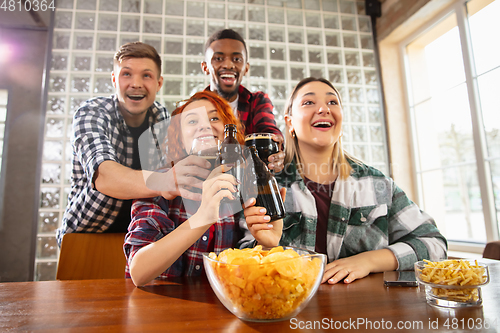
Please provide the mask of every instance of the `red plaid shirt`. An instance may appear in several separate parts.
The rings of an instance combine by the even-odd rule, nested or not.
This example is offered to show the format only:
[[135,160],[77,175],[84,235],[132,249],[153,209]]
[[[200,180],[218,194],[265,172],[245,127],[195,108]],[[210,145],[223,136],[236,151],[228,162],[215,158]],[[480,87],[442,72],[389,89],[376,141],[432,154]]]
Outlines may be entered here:
[[[245,134],[260,133],[270,133],[282,135],[281,131],[278,128],[275,121],[275,116],[273,112],[274,107],[268,95],[261,91],[252,93],[240,84],[238,94],[238,117],[245,127]],[[210,86],[209,86],[204,90],[210,90]]]
[[[125,238],[124,249],[127,260],[126,273],[126,277],[130,278],[129,264],[136,253],[143,247],[159,240],[172,231],[188,219],[189,215],[186,211],[181,196],[169,201],[161,197],[149,199],[135,200],[132,206],[132,220],[129,226],[128,233]],[[209,252],[210,236],[210,228],[208,228],[204,235],[191,246],[165,271],[157,278],[164,278],[182,276],[199,276],[203,270],[203,265],[202,252]],[[240,239],[239,228],[233,216],[219,220],[214,224],[215,228],[212,242],[214,252],[218,253],[227,248],[235,248],[236,242]]]

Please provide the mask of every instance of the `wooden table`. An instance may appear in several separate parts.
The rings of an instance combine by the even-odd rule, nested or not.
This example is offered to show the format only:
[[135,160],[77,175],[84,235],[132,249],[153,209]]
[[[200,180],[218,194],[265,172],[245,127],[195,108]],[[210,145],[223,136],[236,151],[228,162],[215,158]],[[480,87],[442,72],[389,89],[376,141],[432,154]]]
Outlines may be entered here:
[[[285,332],[313,327],[315,320],[317,330],[331,331],[346,330],[362,332],[371,331],[384,332],[390,330],[398,332],[397,325],[403,325],[405,332],[419,332],[472,331],[468,328],[483,326],[478,332],[500,332],[500,262],[490,266],[491,282],[483,288],[483,306],[464,309],[449,309],[427,305],[423,291],[416,287],[384,287],[382,274],[374,274],[350,284],[322,285],[307,307],[295,318],[289,321],[266,323],[244,322],[232,315],[218,300],[205,278],[188,278],[154,282],[142,288],[136,288],[131,281],[126,279],[108,280],[61,281],[8,283],[0,283],[0,332],[19,331],[55,332],[60,331],[83,332],[159,332]],[[489,324],[489,329],[484,329],[484,324]]]

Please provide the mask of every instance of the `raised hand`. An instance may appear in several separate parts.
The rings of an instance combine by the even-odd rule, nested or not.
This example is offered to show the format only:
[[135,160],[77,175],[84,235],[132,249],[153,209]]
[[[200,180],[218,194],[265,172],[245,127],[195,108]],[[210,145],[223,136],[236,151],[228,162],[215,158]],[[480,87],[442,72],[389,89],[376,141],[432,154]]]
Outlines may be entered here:
[[191,218],[190,221],[191,227],[198,227],[204,225],[215,223],[219,218],[220,201],[225,197],[231,200],[235,199],[233,194],[237,191],[236,187],[238,184],[238,180],[232,175],[228,173],[223,173],[227,167],[222,165],[213,170],[208,177],[203,183],[201,204],[196,214],[196,218]]
[[174,166],[165,173],[156,173],[151,176],[154,180],[148,179],[147,184],[149,188],[153,187],[159,190],[164,198],[168,200],[171,200],[178,196],[182,196],[183,198],[198,201],[202,200],[202,196],[199,191],[193,190],[197,188],[201,190],[203,186],[203,181],[210,175],[211,163],[205,159],[197,156],[188,156],[174,165]]
[[[285,154],[284,152],[280,150],[279,152],[270,156],[269,155],[268,162],[269,160],[268,168],[276,173],[277,173],[283,170],[284,166],[284,162]],[[273,138],[274,141],[278,142],[278,144],[280,148],[281,149],[283,141],[283,136],[274,134],[272,138]]]

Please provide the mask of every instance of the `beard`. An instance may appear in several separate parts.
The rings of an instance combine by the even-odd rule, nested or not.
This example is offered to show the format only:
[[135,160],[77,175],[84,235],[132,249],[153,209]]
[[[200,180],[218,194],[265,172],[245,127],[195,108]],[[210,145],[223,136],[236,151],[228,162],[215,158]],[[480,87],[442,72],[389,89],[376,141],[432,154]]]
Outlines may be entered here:
[[223,91],[219,84],[218,86],[217,84],[217,91],[218,95],[228,101],[232,98],[237,95],[239,88],[239,83],[234,89],[234,90],[229,92]]

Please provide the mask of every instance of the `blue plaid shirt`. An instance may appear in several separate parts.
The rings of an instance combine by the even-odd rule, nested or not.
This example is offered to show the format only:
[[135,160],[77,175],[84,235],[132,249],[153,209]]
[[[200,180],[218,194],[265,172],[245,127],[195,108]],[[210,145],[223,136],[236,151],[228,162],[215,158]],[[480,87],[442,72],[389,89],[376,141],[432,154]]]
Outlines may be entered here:
[[[108,97],[99,97],[88,100],[75,112],[73,120],[73,134],[72,143],[73,151],[72,160],[71,191],[68,197],[68,203],[63,218],[61,227],[57,230],[56,235],[59,246],[64,234],[72,232],[103,232],[113,223],[124,201],[107,196],[96,190],[93,181],[94,174],[102,162],[109,160],[131,167],[133,159],[133,138],[126,123],[118,108],[118,101],[116,95]],[[155,101],[148,111],[149,123],[152,133],[158,133],[159,124],[165,124],[169,117],[168,110]],[[155,142],[152,146],[161,146],[161,142]],[[153,140],[158,141],[155,135]]]

